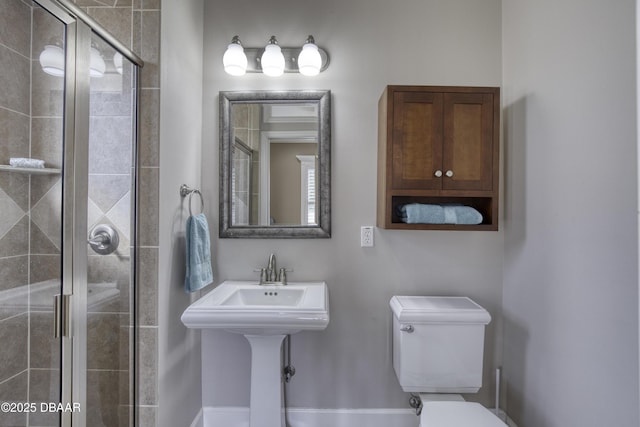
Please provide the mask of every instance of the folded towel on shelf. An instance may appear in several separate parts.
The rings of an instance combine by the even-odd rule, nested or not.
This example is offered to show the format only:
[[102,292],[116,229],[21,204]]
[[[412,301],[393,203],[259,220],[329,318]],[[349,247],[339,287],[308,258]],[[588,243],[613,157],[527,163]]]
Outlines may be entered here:
[[411,224],[463,224],[474,225],[482,223],[483,217],[477,210],[472,207],[454,204],[447,205],[425,204],[415,203],[399,206],[398,213],[403,222]]
[[186,264],[185,291],[193,292],[198,290],[213,282],[213,277],[210,248],[210,241],[208,224],[205,215],[202,213],[197,215],[188,217],[186,224]]
[[9,164],[13,167],[23,168],[27,168],[42,169],[46,166],[44,160],[29,158],[10,158]]

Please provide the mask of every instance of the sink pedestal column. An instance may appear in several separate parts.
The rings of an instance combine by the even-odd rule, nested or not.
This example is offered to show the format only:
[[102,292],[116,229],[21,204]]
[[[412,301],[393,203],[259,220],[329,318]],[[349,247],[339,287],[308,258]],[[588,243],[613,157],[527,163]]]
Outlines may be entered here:
[[282,364],[282,343],[286,335],[245,335],[251,346],[251,378],[250,401],[250,427],[286,427],[283,404],[283,384],[281,368]]

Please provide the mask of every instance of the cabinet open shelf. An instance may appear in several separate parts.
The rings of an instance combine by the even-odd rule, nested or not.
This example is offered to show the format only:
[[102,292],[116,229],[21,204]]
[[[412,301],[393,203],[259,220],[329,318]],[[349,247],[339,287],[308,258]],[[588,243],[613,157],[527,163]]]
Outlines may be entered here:
[[[494,206],[492,197],[467,197],[445,196],[391,196],[391,222],[386,228],[390,229],[455,230],[497,230],[497,221],[494,221],[494,216],[497,215],[497,206]],[[408,224],[403,222],[398,214],[399,208],[404,205],[412,203],[446,205],[450,204],[467,206],[472,207],[478,211],[483,216],[483,223],[471,225],[465,224]]]

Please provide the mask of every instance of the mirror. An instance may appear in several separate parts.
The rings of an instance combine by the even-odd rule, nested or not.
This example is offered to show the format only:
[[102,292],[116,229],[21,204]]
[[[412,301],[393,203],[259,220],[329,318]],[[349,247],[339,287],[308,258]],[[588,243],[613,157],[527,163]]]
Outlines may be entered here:
[[222,91],[219,96],[220,106],[220,218],[219,237],[224,238],[330,238],[330,114],[330,91],[270,91],[228,92]]

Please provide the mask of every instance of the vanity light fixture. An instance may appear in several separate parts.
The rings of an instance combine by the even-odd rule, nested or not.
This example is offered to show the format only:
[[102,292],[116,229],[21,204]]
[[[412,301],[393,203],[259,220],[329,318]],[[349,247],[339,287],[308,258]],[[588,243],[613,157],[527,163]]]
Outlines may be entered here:
[[226,72],[231,75],[236,76],[240,76],[246,74],[247,64],[247,58],[239,38],[236,34],[228,46],[223,57],[223,64]]
[[298,57],[298,67],[301,74],[309,76],[314,76],[320,73],[322,63],[322,59],[318,47],[315,43],[313,36],[309,35]]
[[275,36],[272,35],[261,57],[261,66],[264,74],[273,77],[278,77],[284,73],[285,61],[282,51],[277,41]]
[[223,57],[224,70],[230,75],[239,76],[248,73],[262,73],[269,76],[279,76],[285,73],[298,73],[308,76],[314,76],[325,70],[329,63],[329,57],[326,51],[316,45],[313,36],[309,35],[302,47],[280,47],[275,36],[271,36],[267,45],[263,48],[242,47],[239,38],[236,34],[228,46]]

